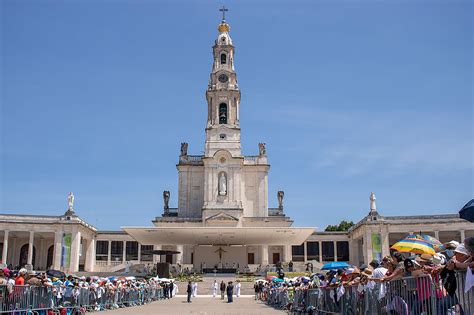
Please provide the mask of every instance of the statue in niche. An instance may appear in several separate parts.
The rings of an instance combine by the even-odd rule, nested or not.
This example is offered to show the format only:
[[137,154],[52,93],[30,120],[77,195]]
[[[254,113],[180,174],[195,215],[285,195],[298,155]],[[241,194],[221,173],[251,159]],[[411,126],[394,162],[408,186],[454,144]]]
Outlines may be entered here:
[[170,192],[168,191],[163,191],[164,208],[166,210],[170,209],[169,208],[169,206]]
[[283,205],[284,191],[278,191],[277,193],[277,197],[279,206],[278,207],[279,209],[283,209]]
[[266,150],[265,143],[259,143],[259,156],[265,156],[266,154]]
[[179,155],[183,156],[186,156],[187,154],[188,147],[188,143],[184,142],[182,143],[181,144],[181,154]]
[[224,172],[221,172],[218,179],[218,193],[220,196],[224,196],[227,195],[227,181],[226,176]]

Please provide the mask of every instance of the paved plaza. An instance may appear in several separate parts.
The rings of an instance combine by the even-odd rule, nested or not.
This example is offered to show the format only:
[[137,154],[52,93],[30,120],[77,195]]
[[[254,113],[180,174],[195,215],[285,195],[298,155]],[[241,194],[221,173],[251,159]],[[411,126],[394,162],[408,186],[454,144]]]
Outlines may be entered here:
[[248,296],[237,298],[234,297],[234,303],[227,303],[217,298],[199,296],[192,299],[192,303],[187,303],[185,295],[178,295],[177,297],[167,300],[163,300],[151,303],[146,305],[128,308],[119,309],[111,311],[107,311],[107,314],[140,314],[144,315],[151,314],[233,314],[285,314],[286,312],[281,310],[277,310],[268,306],[260,301],[255,301],[253,296]]

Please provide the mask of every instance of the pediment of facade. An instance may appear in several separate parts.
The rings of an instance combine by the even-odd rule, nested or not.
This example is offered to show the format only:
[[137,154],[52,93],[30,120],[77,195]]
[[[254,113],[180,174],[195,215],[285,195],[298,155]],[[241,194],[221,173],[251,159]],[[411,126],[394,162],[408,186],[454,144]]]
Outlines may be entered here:
[[211,216],[205,219],[205,222],[208,223],[214,223],[212,222],[219,223],[236,223],[240,220],[239,219],[233,216],[223,212],[221,212],[219,213]]

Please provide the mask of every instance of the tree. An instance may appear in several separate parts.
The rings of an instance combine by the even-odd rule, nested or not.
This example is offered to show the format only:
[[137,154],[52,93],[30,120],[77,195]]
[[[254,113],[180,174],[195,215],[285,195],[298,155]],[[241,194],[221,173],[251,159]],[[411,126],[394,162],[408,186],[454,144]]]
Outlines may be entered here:
[[353,221],[348,221],[342,220],[339,225],[328,225],[325,230],[326,231],[347,231],[354,225]]

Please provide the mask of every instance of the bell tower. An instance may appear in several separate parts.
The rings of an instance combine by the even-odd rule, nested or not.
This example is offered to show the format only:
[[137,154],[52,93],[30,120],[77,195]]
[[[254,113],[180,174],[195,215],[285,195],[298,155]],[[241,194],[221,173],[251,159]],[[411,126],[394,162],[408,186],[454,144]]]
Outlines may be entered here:
[[240,157],[241,153],[239,111],[240,103],[240,91],[238,87],[234,64],[234,48],[230,34],[229,36],[230,26],[225,20],[225,12],[228,10],[224,7],[219,10],[223,13],[222,20],[218,27],[218,35],[213,48],[213,64],[206,96],[208,107],[208,113],[206,130],[205,157],[212,157],[219,150],[223,149],[228,151],[234,157]]

